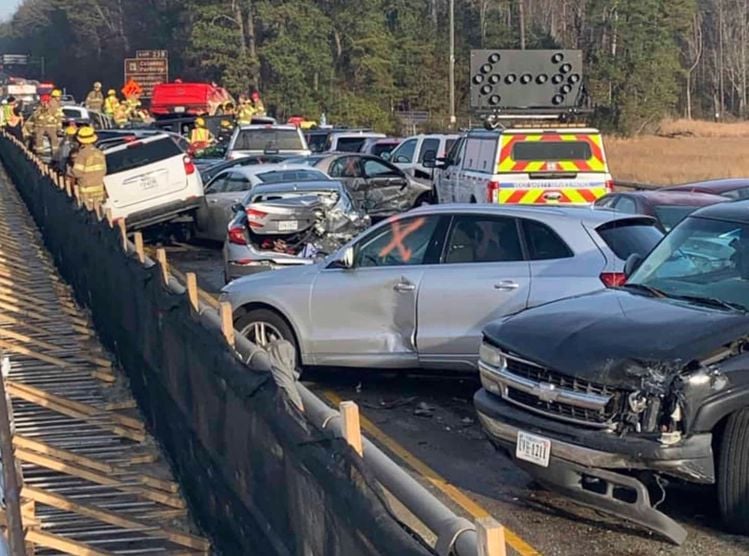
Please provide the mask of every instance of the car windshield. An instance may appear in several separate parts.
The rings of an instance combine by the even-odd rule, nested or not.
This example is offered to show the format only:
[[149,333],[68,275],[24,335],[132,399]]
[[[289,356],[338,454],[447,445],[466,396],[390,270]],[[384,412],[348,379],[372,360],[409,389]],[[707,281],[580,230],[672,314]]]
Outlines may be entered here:
[[245,151],[259,151],[268,152],[294,150],[304,150],[305,146],[301,137],[297,130],[293,129],[263,128],[258,129],[245,129],[240,131],[233,148],[234,150]]
[[690,214],[699,207],[695,206],[662,205],[659,205],[654,207],[654,211],[657,218],[665,230],[669,231]]
[[749,225],[739,223],[694,217],[689,217],[668,234],[627,281],[627,287],[639,286],[667,297],[723,308],[749,309]]

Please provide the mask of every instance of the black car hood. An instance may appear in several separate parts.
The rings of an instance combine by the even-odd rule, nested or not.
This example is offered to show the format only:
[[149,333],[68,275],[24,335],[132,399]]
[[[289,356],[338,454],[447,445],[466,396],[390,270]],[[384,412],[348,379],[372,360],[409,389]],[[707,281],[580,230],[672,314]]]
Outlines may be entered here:
[[705,308],[670,299],[652,297],[619,289],[608,289],[597,292],[542,305],[488,325],[484,331],[486,337],[502,349],[561,373],[594,382],[620,388],[637,388],[647,376],[657,377],[682,368],[691,361],[702,358],[737,339],[749,334],[749,314]]

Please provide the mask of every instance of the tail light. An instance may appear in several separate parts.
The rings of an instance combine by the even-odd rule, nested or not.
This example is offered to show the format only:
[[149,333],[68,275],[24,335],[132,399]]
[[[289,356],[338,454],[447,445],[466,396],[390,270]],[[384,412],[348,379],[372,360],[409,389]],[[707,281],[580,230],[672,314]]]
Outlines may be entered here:
[[183,158],[184,168],[187,175],[189,176],[195,173],[196,169],[196,168],[191,158],[187,155],[186,154]]
[[605,272],[600,274],[599,278],[605,286],[610,288],[624,285],[626,283],[627,277],[623,272]]
[[614,180],[606,180],[605,185],[605,187],[607,191],[607,193],[612,193],[614,190]]
[[486,201],[489,203],[498,203],[498,194],[500,187],[500,183],[495,181],[491,181],[487,183],[486,196],[487,194]]
[[228,229],[228,239],[229,243],[237,245],[247,245],[244,227],[240,226],[233,226]]
[[267,215],[267,213],[254,209],[247,209],[246,212],[248,219],[248,223],[251,228],[260,228],[264,227],[264,223],[257,221],[264,219]]

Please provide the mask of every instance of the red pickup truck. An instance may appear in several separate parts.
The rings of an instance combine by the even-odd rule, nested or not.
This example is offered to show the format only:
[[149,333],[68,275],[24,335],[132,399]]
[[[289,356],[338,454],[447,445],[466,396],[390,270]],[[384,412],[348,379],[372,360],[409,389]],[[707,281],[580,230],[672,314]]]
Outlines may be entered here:
[[153,91],[151,106],[151,113],[156,116],[205,115],[212,116],[223,113],[223,105],[227,102],[234,102],[232,96],[223,88],[209,83],[191,83],[175,82],[156,85]]

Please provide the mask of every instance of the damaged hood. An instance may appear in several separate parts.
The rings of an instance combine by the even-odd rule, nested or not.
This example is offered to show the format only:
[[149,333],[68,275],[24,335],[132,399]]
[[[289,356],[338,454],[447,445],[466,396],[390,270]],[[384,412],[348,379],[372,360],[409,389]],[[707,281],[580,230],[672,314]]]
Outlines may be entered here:
[[504,350],[564,374],[614,387],[627,389],[640,387],[642,377],[649,373],[664,374],[679,369],[692,360],[702,358],[736,339],[749,334],[749,316],[741,313],[705,308],[666,298],[655,298],[622,290],[609,289],[551,303],[530,309],[488,325],[484,331],[486,337]]

